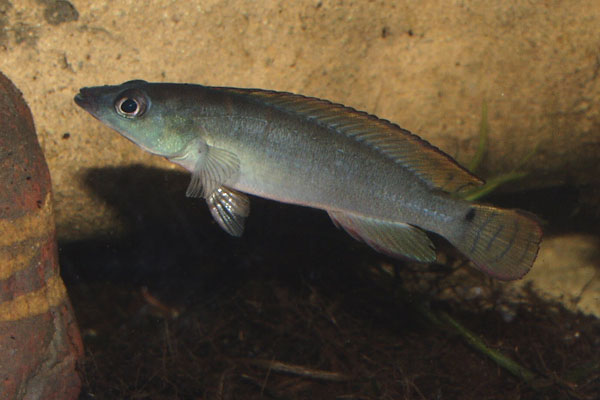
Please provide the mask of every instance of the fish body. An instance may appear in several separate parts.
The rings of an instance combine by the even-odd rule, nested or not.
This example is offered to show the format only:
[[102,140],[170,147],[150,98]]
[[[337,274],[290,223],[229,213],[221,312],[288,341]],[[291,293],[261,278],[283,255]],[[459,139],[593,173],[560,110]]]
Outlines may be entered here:
[[238,236],[243,233],[244,219],[249,215],[249,203],[245,193],[279,201],[326,210],[336,225],[382,253],[424,262],[436,260],[433,245],[423,230],[435,232],[448,240],[474,261],[476,266],[495,277],[506,280],[519,278],[529,270],[536,256],[542,233],[535,220],[516,211],[469,203],[454,194],[482,184],[481,180],[464,169],[448,156],[418,137],[394,124],[359,111],[323,100],[287,93],[263,90],[131,81],[121,85],[83,88],[75,98],[76,103],[145,150],[164,157],[188,169],[193,174],[187,195],[205,198],[215,219],[230,234]]

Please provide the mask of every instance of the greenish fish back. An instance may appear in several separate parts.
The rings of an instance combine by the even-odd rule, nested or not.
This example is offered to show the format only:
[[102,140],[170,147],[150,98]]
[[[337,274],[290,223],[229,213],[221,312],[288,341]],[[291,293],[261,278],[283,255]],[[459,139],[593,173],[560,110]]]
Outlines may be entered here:
[[315,98],[289,93],[255,89],[218,88],[230,93],[244,96],[249,99],[265,104],[312,121],[327,128],[343,134],[376,150],[411,171],[434,188],[450,193],[461,192],[474,186],[483,185],[483,181],[459,165],[449,156],[419,137],[391,122],[346,106]]

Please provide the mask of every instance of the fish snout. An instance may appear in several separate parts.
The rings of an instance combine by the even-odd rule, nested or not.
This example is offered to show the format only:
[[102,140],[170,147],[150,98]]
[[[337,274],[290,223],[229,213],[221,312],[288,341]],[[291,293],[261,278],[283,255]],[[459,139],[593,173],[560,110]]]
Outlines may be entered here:
[[74,97],[74,102],[79,106],[93,115],[97,115],[98,108],[98,104],[94,96],[91,92],[90,88],[81,88],[79,93]]

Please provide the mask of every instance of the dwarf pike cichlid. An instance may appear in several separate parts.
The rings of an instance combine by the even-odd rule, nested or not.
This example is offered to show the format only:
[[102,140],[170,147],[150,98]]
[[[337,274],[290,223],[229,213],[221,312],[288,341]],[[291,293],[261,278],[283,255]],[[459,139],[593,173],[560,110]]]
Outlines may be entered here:
[[235,236],[242,235],[245,219],[249,214],[249,201],[246,193],[266,198],[325,210],[336,225],[381,253],[422,262],[433,262],[436,258],[434,246],[424,231],[434,232],[444,237],[470,259],[480,269],[501,280],[517,279],[527,273],[536,258],[542,233],[535,219],[519,211],[472,203],[461,199],[457,195],[484,182],[460,166],[450,157],[417,136],[388,121],[329,101],[288,93],[265,90],[164,83],[152,83],[136,80],[119,85],[82,88],[74,101],[95,117],[150,153],[162,156],[192,172],[187,196],[205,198],[213,217],[224,230]]

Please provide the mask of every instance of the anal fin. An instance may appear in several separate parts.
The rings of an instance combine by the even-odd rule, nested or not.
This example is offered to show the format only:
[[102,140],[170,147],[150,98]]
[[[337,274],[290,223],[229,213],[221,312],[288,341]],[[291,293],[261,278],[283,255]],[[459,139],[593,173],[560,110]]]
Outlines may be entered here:
[[334,211],[328,211],[331,218],[338,228],[340,226],[354,238],[358,240],[363,241],[376,250],[388,255],[399,258],[406,258],[421,262],[433,262],[436,258],[436,254],[432,243],[424,231],[418,228],[408,224],[384,221],[368,217],[357,216],[352,214]]
[[226,187],[222,186],[212,192],[206,199],[208,206],[213,217],[220,226],[230,235],[238,237],[242,235],[244,228],[245,217],[249,216],[250,208],[250,204],[247,195]]

